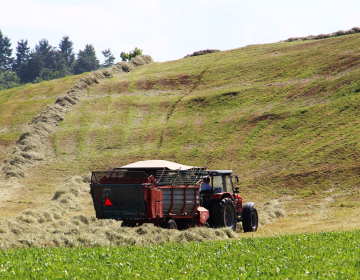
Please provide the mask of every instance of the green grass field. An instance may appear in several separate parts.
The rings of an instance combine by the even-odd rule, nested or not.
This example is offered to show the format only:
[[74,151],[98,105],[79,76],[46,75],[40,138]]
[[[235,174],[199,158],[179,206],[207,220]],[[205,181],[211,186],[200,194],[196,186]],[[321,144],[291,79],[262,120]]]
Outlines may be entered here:
[[332,232],[315,234],[287,235],[276,237],[237,239],[239,240],[197,243],[179,244],[172,243],[160,246],[137,247],[139,246],[59,249],[39,249],[35,248],[0,251],[0,278],[5,279],[116,279],[122,278],[129,279],[273,279],[354,279],[360,278],[360,243],[360,231],[350,231],[348,232]]

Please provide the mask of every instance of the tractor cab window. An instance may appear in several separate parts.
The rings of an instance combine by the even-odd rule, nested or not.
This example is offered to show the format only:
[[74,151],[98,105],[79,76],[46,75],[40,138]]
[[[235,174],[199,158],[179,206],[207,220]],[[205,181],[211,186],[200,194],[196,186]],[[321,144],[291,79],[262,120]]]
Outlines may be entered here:
[[212,185],[215,193],[219,193],[223,192],[223,184],[221,176],[213,176],[212,179]]
[[228,193],[229,192],[232,193],[233,191],[233,189],[231,180],[231,176],[229,173],[228,175],[224,175],[223,177],[224,181],[224,184],[226,185],[226,189]]
[[232,188],[231,179],[230,175],[220,175],[216,176],[213,176],[212,181],[212,185],[215,193],[228,192],[232,192]]

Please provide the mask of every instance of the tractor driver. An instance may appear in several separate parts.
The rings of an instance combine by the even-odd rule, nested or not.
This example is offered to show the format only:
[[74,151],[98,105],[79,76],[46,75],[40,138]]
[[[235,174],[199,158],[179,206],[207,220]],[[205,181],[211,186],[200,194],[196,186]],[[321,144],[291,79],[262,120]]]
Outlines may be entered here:
[[201,191],[207,191],[212,190],[212,188],[209,183],[210,183],[210,179],[207,175],[207,177],[204,177],[203,182],[201,186]]

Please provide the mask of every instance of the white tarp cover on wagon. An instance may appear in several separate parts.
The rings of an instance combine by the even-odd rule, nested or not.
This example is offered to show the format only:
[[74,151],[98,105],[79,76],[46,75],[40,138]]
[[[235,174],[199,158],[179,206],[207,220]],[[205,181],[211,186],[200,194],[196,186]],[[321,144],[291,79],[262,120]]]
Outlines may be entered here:
[[173,162],[164,160],[146,160],[144,161],[140,161],[123,166],[120,168],[167,168],[171,170],[188,170],[194,168],[199,168],[199,167],[183,165],[178,163]]

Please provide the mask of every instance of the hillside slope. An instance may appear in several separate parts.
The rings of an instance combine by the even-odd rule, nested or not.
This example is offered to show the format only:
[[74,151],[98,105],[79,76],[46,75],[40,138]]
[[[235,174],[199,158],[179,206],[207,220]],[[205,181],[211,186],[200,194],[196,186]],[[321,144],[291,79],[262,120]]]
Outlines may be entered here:
[[[240,189],[245,201],[251,200],[266,205],[267,201],[276,199],[285,208],[287,216],[267,226],[259,234],[286,232],[344,228],[358,228],[359,184],[359,143],[360,121],[359,117],[360,95],[360,35],[354,34],[345,36],[305,42],[283,42],[265,45],[257,45],[162,63],[143,65],[128,73],[121,73],[92,86],[71,109],[55,131],[51,132],[45,142],[45,159],[27,170],[25,178],[7,181],[3,187],[2,212],[9,217],[16,216],[28,208],[37,209],[53,202],[54,194],[59,189],[65,194],[74,176],[81,175],[84,179],[91,170],[107,169],[140,160],[163,159],[190,165],[206,166],[212,169],[231,169],[240,176]],[[78,77],[72,77],[0,92],[2,114],[0,119],[1,159],[5,160],[11,156],[11,148],[22,133],[26,124],[64,93]],[[81,205],[81,213],[93,215],[90,196],[84,192],[75,201]]]
[[157,158],[198,165],[204,165],[213,168],[232,169],[241,176],[241,187],[249,186],[273,192],[281,191],[287,194],[295,194],[305,187],[314,190],[328,189],[330,185],[353,186],[358,183],[359,127],[358,109],[360,85],[358,81],[360,56],[358,35],[302,43],[282,43],[254,46],[166,63],[146,65],[135,71],[112,79],[93,87],[89,93],[89,97],[70,113],[52,138],[58,166],[66,162],[66,168],[60,169],[81,174],[89,170],[117,166],[139,160]]

